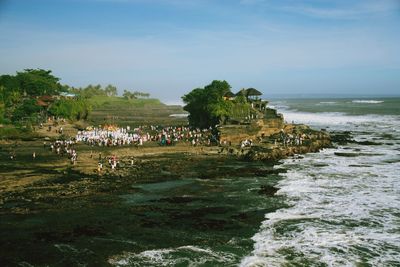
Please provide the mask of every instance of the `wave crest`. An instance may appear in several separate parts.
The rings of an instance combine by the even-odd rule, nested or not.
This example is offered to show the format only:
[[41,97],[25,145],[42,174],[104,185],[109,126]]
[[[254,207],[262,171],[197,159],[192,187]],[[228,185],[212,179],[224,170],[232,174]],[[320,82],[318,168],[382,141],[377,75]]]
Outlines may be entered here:
[[379,104],[385,102],[381,100],[352,100],[352,103],[370,104]]

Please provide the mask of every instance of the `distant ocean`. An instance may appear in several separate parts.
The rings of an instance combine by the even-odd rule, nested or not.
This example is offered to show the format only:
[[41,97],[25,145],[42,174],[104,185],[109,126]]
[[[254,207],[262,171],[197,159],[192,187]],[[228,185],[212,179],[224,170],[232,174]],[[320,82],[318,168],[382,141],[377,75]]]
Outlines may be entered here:
[[287,122],[303,123],[319,129],[324,128],[330,131],[351,131],[355,142],[329,149],[325,149],[319,153],[305,155],[304,158],[283,160],[276,168],[285,168],[289,172],[281,174],[281,180],[276,184],[280,189],[276,194],[284,198],[289,207],[266,214],[258,232],[253,236],[254,246],[252,253],[241,260],[240,266],[400,266],[400,98],[363,98],[341,99],[290,99],[276,100],[269,103],[283,113]]

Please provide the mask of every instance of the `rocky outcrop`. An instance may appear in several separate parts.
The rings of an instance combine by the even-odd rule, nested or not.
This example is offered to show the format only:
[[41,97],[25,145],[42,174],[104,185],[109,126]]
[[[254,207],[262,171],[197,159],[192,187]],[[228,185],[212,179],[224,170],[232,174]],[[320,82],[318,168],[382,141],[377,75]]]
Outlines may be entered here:
[[274,118],[254,120],[250,124],[228,125],[224,125],[219,128],[220,136],[220,140],[223,141],[229,142],[233,144],[239,144],[242,140],[249,139],[256,140],[257,137],[265,136],[269,136],[278,133],[280,129],[284,128],[284,122],[282,117],[278,116]]
[[239,155],[241,159],[253,161],[271,161],[271,162],[286,158],[291,157],[297,154],[314,153],[319,151],[324,148],[331,147],[331,140],[327,138],[325,139],[316,140],[311,142],[308,145],[292,146],[283,147],[285,146],[279,146],[271,148],[267,148],[262,146],[254,146],[248,149]]

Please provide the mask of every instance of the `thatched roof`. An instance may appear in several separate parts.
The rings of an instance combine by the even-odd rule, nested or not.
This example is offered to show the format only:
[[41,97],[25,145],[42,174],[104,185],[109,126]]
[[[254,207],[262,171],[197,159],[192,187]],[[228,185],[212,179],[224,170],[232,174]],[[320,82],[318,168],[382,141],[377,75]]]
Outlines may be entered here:
[[243,95],[246,97],[253,96],[258,96],[262,95],[262,93],[256,89],[254,88],[250,88],[246,89],[241,89],[236,95],[236,96]]
[[223,95],[225,96],[223,97],[233,97],[236,95],[230,91],[229,91]]
[[241,89],[240,91],[235,94],[235,96],[241,96],[239,95],[247,96],[247,90],[245,89]]
[[249,96],[258,96],[262,95],[262,93],[256,89],[254,88],[249,88],[247,89],[246,90],[246,95]]

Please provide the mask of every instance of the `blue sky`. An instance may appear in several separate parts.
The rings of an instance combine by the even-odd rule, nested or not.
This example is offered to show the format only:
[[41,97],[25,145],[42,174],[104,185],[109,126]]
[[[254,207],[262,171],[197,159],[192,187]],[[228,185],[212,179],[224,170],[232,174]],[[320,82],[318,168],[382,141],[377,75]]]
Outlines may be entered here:
[[0,74],[13,73],[26,68],[39,68],[50,69],[67,84],[75,86],[85,86],[89,84],[115,84],[121,92],[125,89],[146,91],[166,102],[178,102],[182,95],[197,87],[202,87],[215,79],[227,80],[235,91],[243,87],[254,87],[265,93],[265,97],[278,94],[357,94],[361,95],[400,94],[400,0],[309,0],[305,1],[287,0],[36,0],[0,0]]

